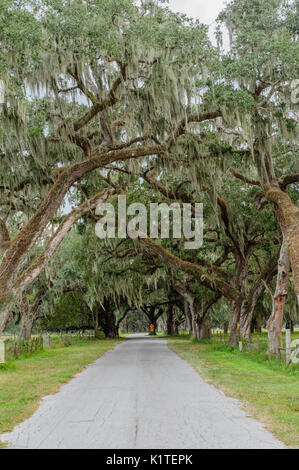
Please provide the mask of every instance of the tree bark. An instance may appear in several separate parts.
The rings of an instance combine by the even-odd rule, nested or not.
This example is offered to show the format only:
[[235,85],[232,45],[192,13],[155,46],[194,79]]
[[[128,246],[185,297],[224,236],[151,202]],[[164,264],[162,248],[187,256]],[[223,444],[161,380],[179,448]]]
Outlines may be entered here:
[[118,334],[119,336],[120,329],[124,327],[123,326],[127,317],[128,314],[131,309],[129,308],[128,308],[117,322],[117,328]]
[[193,322],[193,339],[197,341],[199,341],[200,337],[200,333],[199,329],[198,324],[194,319]]
[[196,322],[195,301],[194,297],[192,296],[190,292],[183,292],[182,294],[187,303],[190,317],[189,321],[190,321],[192,335],[195,340],[199,340],[199,332],[198,327]]
[[186,325],[187,329],[189,332],[189,334],[192,334],[192,317],[189,306],[188,302],[185,298],[184,300],[184,314],[186,318]]
[[103,314],[103,311],[98,315],[99,320],[99,324],[101,328],[104,333],[106,338],[110,339],[114,339],[118,337],[118,327],[115,322],[115,315],[109,312],[104,312]]
[[294,288],[298,303],[299,305],[299,208],[284,191],[280,188],[278,184],[272,184],[264,189],[265,196],[268,201],[274,203],[279,213],[279,222],[284,228],[283,233],[293,274]]
[[38,305],[32,304],[29,299],[27,293],[23,293],[20,303],[21,321],[21,325],[19,334],[18,339],[19,340],[23,339],[27,341],[31,338],[33,326],[36,321],[38,317],[37,312]]
[[210,301],[203,305],[198,301],[194,300],[193,304],[194,314],[194,339],[198,340],[207,339],[211,339],[211,322],[209,316],[209,311],[212,306],[218,301],[221,296],[218,292]]
[[198,320],[197,324],[198,326],[198,330],[199,340],[208,339],[212,338],[211,337],[211,322],[209,317],[207,316],[206,316],[202,319]]
[[292,335],[294,332],[294,322],[292,319],[291,321],[290,324],[291,322],[290,328]]
[[27,315],[23,313],[21,322],[21,326],[18,338],[18,340],[24,339],[25,340],[30,340],[31,336],[32,336],[33,322],[33,318],[28,315],[27,317]]
[[9,247],[11,242],[9,232],[6,225],[5,221],[2,219],[0,219],[0,253],[3,255]]
[[175,335],[177,330],[176,325],[174,308],[173,304],[169,304],[167,311],[167,334],[170,335]]
[[[20,311],[21,315],[21,325],[18,340],[25,339],[23,340],[28,340],[31,338],[34,325],[39,317],[38,309],[43,295],[45,290],[43,286],[37,293],[34,300],[30,300],[28,296],[28,292],[23,292],[19,304]],[[33,290],[30,290],[30,294],[32,295]]]
[[280,256],[278,263],[278,270],[275,294],[274,293],[272,308],[272,313],[267,323],[268,335],[268,351],[270,355],[277,355],[282,347],[282,325],[284,312],[284,308],[288,292],[289,274],[289,268],[290,270],[287,245],[284,239],[281,247]]
[[99,337],[99,328],[98,317],[97,313],[93,311],[92,314],[93,323],[94,327],[94,337],[97,338]]
[[119,333],[119,326],[117,322],[113,311],[110,306],[110,301],[107,299],[105,299],[103,305],[96,304],[94,308],[97,310],[98,324],[104,333],[106,338],[113,339],[118,337]]
[[240,324],[241,306],[241,302],[236,301],[238,302],[232,302],[231,315],[229,327],[229,338],[228,343],[232,346],[236,346],[238,343],[239,338],[238,327],[239,322]]
[[229,344],[235,347],[238,343],[238,326],[240,323],[242,307],[244,308],[243,298],[246,290],[246,285],[248,278],[248,265],[249,261],[253,248],[254,247],[249,247],[244,255],[235,252],[236,264],[235,289],[239,291],[239,298],[232,301],[232,311],[230,323]]
[[257,315],[257,324],[256,329],[259,334],[263,333],[262,332],[262,315],[260,310]]

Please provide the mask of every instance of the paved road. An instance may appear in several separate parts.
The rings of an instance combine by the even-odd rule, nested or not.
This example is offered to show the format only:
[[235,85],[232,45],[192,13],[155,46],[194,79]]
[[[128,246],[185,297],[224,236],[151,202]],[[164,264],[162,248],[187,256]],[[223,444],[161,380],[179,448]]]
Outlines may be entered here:
[[39,408],[33,416],[15,428],[12,433],[2,435],[0,438],[9,442],[9,448],[103,448],[107,449],[162,448],[194,449],[235,448],[280,448],[285,447],[265,430],[262,424],[246,416],[237,403],[204,381],[191,367],[168,348],[165,340],[135,334],[131,339],[108,352],[67,384],[62,387],[59,393],[44,398]]

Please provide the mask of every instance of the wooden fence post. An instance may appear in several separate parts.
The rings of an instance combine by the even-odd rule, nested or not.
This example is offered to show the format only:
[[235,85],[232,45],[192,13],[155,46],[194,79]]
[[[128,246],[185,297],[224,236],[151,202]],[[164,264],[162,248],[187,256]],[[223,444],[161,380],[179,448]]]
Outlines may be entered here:
[[0,341],[0,363],[5,363],[5,343],[4,341]]
[[44,349],[48,347],[49,347],[50,344],[49,337],[48,333],[47,333],[43,335],[43,347]]
[[286,329],[286,364],[289,364],[290,362],[290,355],[291,351],[290,347],[291,341],[291,331],[290,329]]

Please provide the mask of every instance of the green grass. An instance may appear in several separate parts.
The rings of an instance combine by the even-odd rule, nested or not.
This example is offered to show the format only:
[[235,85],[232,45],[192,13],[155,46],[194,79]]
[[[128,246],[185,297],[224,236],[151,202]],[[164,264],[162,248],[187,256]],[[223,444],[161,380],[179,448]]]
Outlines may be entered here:
[[[215,340],[202,342],[195,342],[185,338],[174,338],[168,340],[169,347],[192,365],[197,372],[210,383],[222,390],[229,396],[239,399],[245,406],[246,410],[255,418],[261,420],[274,435],[288,446],[299,449],[299,368],[293,365],[288,367],[273,361],[269,361],[263,351],[263,344],[267,342],[263,334],[260,339],[261,347],[261,352],[253,351],[240,352],[236,350],[232,350]],[[291,339],[297,338],[299,334],[294,334]]]
[[177,335],[174,335],[170,336],[166,333],[162,332],[157,332],[157,335],[155,336],[162,338],[181,338],[189,338],[189,333],[186,331],[181,330]]
[[[81,340],[77,339],[74,344],[66,347],[62,347],[56,344],[54,348],[35,353],[29,357],[24,356],[16,360],[0,366],[0,434],[12,430],[14,426],[31,416],[33,412],[37,409],[40,399],[46,395],[56,393],[59,389],[61,385],[69,381],[74,375],[83,370],[84,367],[94,361],[107,351],[116,346],[122,340]],[[4,443],[0,442],[0,446],[5,447]]]

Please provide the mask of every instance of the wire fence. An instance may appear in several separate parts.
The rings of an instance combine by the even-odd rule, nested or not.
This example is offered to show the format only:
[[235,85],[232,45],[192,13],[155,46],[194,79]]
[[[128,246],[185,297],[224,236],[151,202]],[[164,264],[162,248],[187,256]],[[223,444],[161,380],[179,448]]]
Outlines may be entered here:
[[24,355],[30,355],[35,352],[40,351],[44,349],[44,342],[42,336],[38,336],[33,338],[29,340],[9,341],[5,341],[5,352],[6,360],[13,359],[18,359],[19,356]]
[[74,333],[63,333],[63,332],[51,335],[47,333],[33,336],[28,340],[20,339],[13,337],[9,337],[3,341],[0,341],[0,364],[16,360],[20,357],[33,355],[35,353],[48,349],[54,349],[60,347],[67,347],[82,341],[92,340],[95,339],[94,331],[77,331]]

